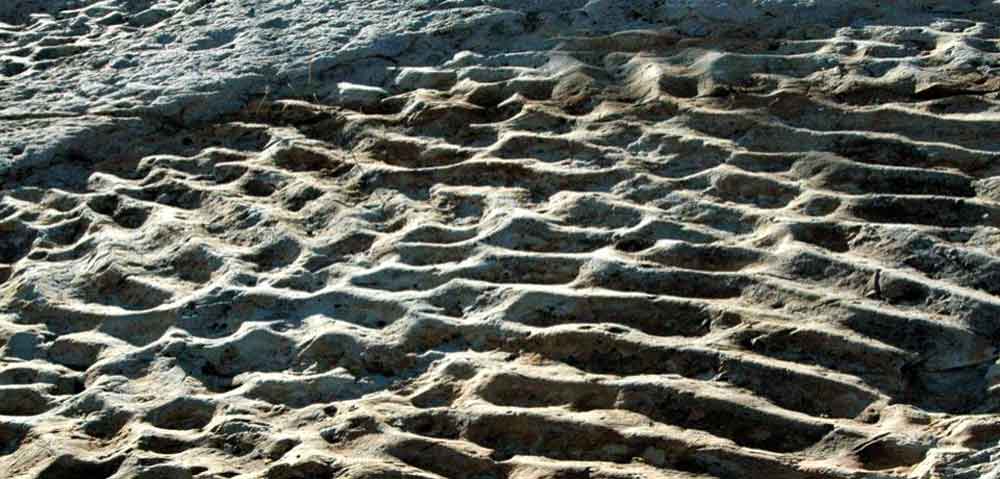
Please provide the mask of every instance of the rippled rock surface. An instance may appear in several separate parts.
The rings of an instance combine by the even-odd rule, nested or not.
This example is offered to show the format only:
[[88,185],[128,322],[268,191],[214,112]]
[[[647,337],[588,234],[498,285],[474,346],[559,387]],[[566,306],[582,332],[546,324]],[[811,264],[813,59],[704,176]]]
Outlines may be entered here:
[[595,1],[89,1],[11,0],[0,6],[0,469],[14,478],[510,478],[981,478],[1000,466],[1000,100],[1000,7],[991,2]]

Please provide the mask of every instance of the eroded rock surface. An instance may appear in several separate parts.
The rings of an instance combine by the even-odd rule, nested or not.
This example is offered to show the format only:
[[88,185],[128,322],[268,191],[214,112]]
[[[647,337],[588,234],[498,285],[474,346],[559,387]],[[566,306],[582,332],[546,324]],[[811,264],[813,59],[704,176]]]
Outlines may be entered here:
[[1000,454],[1000,299],[1000,198],[996,162],[1000,153],[1000,28],[991,2],[809,2],[425,1],[421,2],[15,1],[0,6],[0,156],[5,156],[0,228],[0,472],[25,478],[633,478],[977,478],[995,474]]

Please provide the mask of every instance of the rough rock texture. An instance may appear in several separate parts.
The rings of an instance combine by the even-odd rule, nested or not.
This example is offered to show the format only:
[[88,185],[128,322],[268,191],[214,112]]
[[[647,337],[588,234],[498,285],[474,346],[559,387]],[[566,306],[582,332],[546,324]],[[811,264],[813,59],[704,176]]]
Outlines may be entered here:
[[241,1],[11,0],[0,6],[0,405],[0,474],[20,478],[665,478],[995,478],[1000,460],[1000,257],[1000,7],[991,2],[647,1]]

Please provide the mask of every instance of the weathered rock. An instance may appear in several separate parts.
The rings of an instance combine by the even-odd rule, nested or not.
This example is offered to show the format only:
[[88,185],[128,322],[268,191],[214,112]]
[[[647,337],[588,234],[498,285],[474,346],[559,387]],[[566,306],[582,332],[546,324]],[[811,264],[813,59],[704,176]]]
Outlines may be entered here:
[[592,1],[104,1],[46,2],[22,0],[0,4],[0,471],[11,477],[263,477],[780,477],[785,478],[986,477],[996,469],[1000,295],[1000,206],[996,204],[998,7],[991,2]]

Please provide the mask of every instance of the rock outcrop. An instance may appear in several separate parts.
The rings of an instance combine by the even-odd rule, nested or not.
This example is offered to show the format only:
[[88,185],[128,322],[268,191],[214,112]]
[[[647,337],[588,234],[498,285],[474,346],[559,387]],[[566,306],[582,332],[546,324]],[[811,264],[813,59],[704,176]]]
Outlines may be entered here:
[[617,1],[38,1],[17,0],[0,5],[0,469],[17,478],[627,478],[980,478],[995,474],[1000,446],[1000,191],[996,164],[1000,151],[1000,31],[993,2]]

